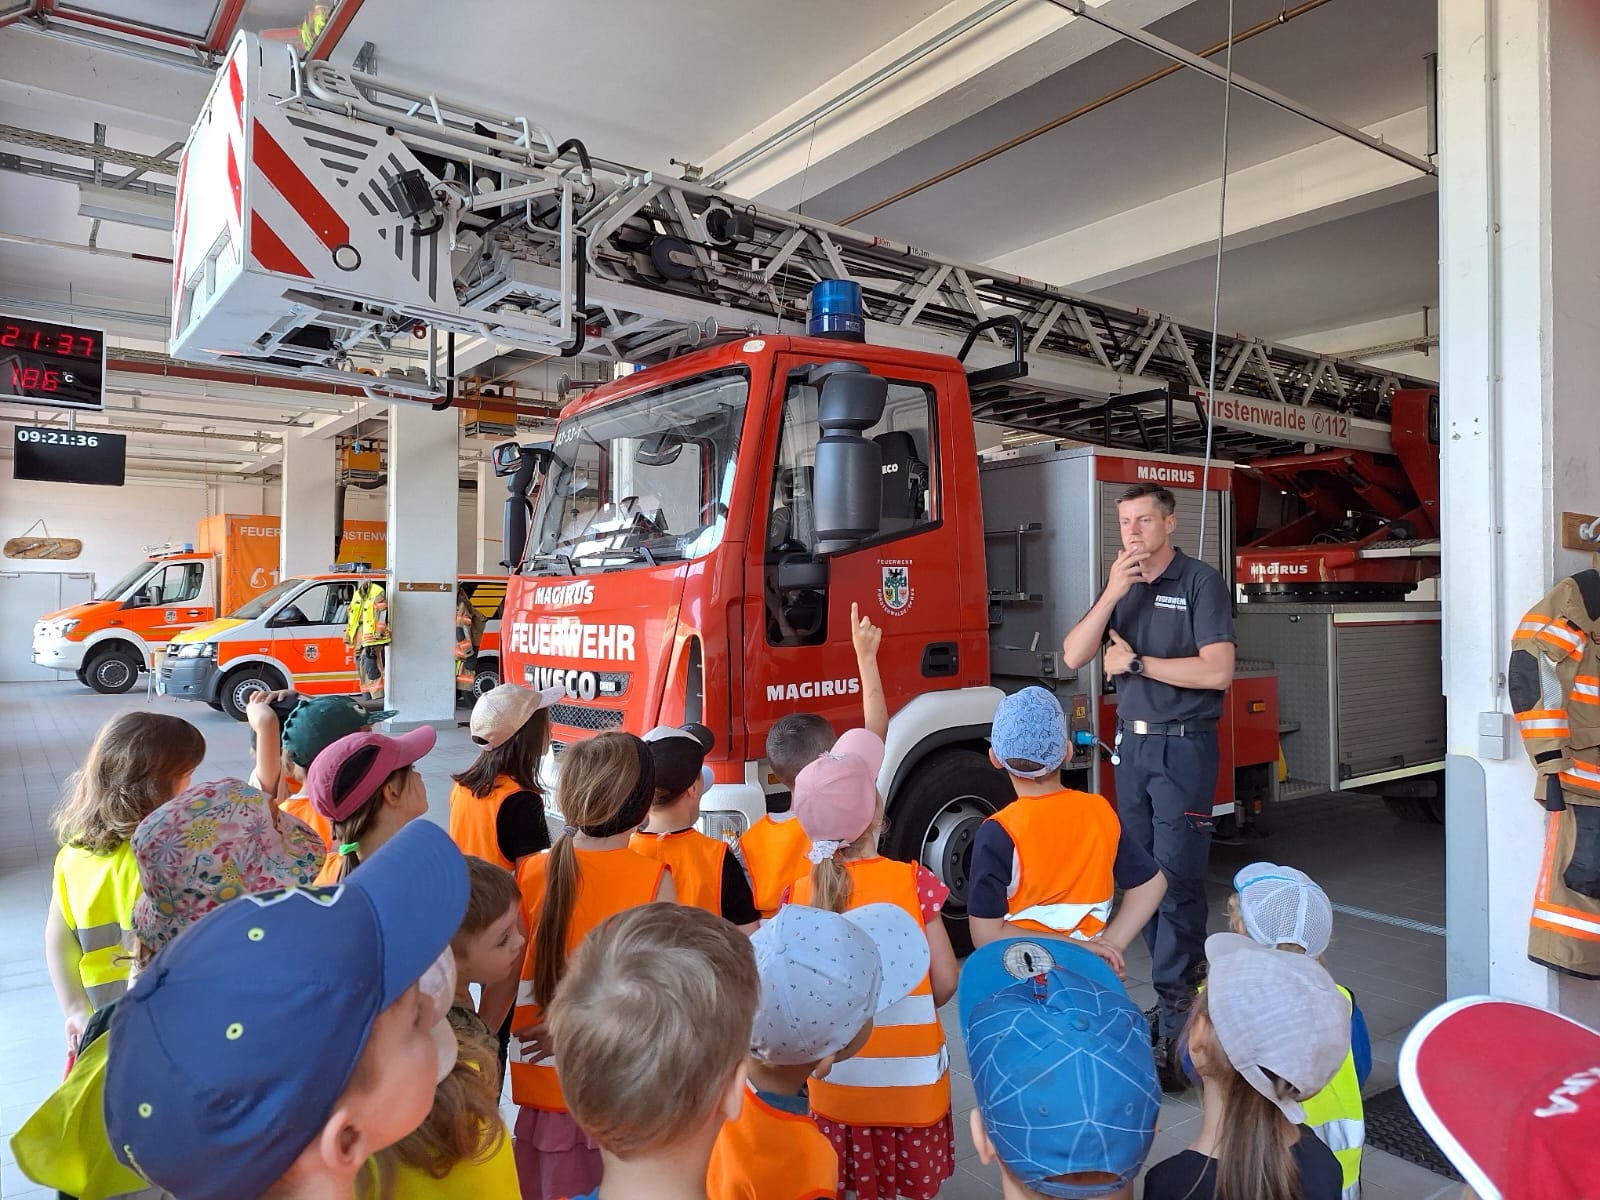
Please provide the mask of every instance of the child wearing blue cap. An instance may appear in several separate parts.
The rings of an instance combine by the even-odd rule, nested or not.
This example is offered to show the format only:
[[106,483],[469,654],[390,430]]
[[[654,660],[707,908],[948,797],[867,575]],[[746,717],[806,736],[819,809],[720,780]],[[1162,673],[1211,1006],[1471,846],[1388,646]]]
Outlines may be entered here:
[[[1051,693],[1035,685],[1001,699],[991,726],[991,763],[1006,772],[1018,799],[982,823],[974,841],[969,888],[969,930],[977,947],[1012,935],[1064,937],[1082,941],[1122,974],[1124,949],[1156,913],[1167,884],[1153,858],[1136,843],[1122,837],[1116,809],[1102,796],[1061,787],[1060,770],[1067,753],[1067,732],[1061,705]],[[1113,918],[1114,891],[1123,888],[1123,902]]]
[[975,1091],[971,1133],[982,1163],[1000,1165],[1005,1200],[1051,1197],[1132,1199],[1132,1185],[1152,1146],[1162,1097],[1143,1015],[1130,1000],[1108,964],[1079,945],[1055,939],[1008,939],[983,946],[965,962],[958,993],[959,1014]]
[[445,1018],[454,994],[454,964],[448,948],[467,905],[468,877],[463,858],[442,828],[415,821],[338,886],[252,894],[217,909],[169,944],[118,1004],[110,1031],[103,1106],[107,1131],[117,1158],[159,1188],[188,1200],[227,1200],[269,1194],[285,1200],[350,1194],[366,1159],[408,1135],[430,1112],[436,1083],[456,1064],[456,1040]]

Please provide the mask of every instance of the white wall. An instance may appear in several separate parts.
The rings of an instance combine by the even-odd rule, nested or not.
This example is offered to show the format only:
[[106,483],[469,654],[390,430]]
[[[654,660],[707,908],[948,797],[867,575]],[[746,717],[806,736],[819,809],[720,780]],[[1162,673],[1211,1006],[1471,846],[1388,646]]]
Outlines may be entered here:
[[81,557],[68,561],[31,561],[0,559],[0,571],[93,572],[96,588],[108,586],[129,570],[142,555],[143,546],[171,541],[195,541],[199,521],[207,514],[207,489],[195,483],[133,483],[117,488],[47,482],[3,480],[0,484],[0,540],[19,535],[41,517],[51,535],[80,539],[84,543]]

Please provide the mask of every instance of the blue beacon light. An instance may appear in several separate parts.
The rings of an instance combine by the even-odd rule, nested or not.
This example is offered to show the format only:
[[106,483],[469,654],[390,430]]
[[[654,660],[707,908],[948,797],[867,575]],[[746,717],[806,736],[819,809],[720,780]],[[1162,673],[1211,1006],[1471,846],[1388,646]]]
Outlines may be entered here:
[[831,279],[818,282],[811,291],[808,333],[812,336],[860,342],[865,340],[863,308],[860,285],[853,280]]

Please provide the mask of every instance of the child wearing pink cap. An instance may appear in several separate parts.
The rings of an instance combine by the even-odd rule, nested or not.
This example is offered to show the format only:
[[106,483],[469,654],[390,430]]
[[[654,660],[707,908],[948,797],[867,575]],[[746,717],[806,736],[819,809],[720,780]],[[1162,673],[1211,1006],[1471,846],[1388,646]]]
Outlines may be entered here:
[[434,748],[437,735],[432,726],[421,726],[396,738],[371,731],[351,734],[336,741],[314,760],[307,775],[307,793],[313,809],[330,823],[334,839],[333,850],[316,881],[317,885],[337,884],[409,822],[426,814],[428,806],[424,783],[414,764]]
[[953,1172],[954,1146],[947,1050],[937,1011],[957,991],[958,965],[939,911],[949,892],[927,868],[882,857],[876,849],[885,810],[876,783],[884,758],[884,741],[868,730],[852,730],[797,776],[793,800],[796,818],[810,843],[811,874],[793,885],[789,901],[841,913],[871,904],[892,903],[914,919],[928,942],[929,966],[915,989],[877,1016],[874,1031],[856,1057],[836,1065],[825,1080],[813,1080],[809,1088],[813,1117],[840,1154],[840,1190],[863,1200],[932,1200]]

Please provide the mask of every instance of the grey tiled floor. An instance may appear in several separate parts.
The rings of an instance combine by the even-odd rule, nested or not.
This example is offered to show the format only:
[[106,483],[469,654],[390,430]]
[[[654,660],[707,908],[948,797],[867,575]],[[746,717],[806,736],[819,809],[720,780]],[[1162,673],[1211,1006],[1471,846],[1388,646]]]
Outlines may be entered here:
[[[63,1062],[61,1024],[43,961],[42,934],[55,846],[48,820],[66,777],[76,768],[99,726],[117,712],[145,705],[143,694],[105,698],[69,683],[0,684],[0,1198],[53,1196],[20,1176],[8,1147],[9,1136],[59,1080]],[[1336,904],[1432,924],[1443,924],[1443,840],[1441,830],[1397,823],[1373,799],[1325,799],[1301,801],[1276,815],[1273,836],[1244,848],[1217,846],[1212,859],[1213,927],[1219,929],[1233,871],[1245,863],[1264,857],[1308,870],[1328,891]],[[1392,1086],[1399,1043],[1415,1019],[1444,996],[1444,946],[1438,935],[1347,915],[1339,917],[1328,961],[1332,974],[1356,993],[1372,1028],[1375,1066],[1368,1092]],[[972,1087],[951,1004],[943,1014],[952,1052],[958,1170],[940,1195],[965,1200],[1000,1197],[997,1173],[978,1163],[967,1128]],[[248,774],[250,762],[246,728],[202,705],[160,698],[149,702],[193,721],[207,737],[208,754],[197,778]],[[1362,1182],[1367,1200],[1439,1200],[1457,1195],[1458,1186],[1379,1151],[1366,1153]],[[443,733],[438,749],[423,762],[432,819],[444,820],[449,775],[475,756],[464,730]],[[1196,1096],[1167,1098],[1151,1162],[1183,1149],[1199,1129]],[[1140,945],[1128,958],[1129,991],[1142,1007],[1153,1002],[1148,958]]]

